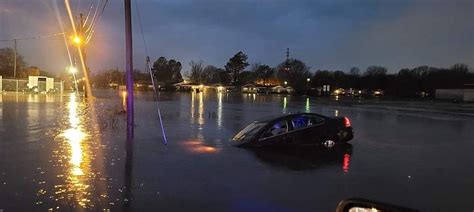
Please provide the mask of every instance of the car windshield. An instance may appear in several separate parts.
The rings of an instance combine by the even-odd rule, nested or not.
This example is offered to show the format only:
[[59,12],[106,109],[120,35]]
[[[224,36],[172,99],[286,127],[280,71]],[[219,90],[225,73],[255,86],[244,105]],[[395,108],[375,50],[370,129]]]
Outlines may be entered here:
[[233,140],[241,140],[245,138],[255,134],[257,132],[264,126],[266,125],[266,123],[258,122],[253,122],[242,130],[237,134],[234,136]]

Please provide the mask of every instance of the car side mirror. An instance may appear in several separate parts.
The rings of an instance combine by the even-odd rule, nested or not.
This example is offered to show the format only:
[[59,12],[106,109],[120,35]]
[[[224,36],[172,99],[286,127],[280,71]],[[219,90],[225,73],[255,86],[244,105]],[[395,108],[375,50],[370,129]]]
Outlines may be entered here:
[[356,198],[351,198],[353,199],[348,199],[340,201],[336,209],[336,212],[418,212],[418,210],[403,207],[385,203],[377,202],[369,200]]

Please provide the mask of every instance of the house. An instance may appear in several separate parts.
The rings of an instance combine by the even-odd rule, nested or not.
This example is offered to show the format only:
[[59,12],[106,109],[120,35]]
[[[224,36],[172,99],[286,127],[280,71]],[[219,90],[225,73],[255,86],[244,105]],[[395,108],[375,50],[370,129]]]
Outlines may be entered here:
[[256,86],[252,84],[247,84],[243,86],[242,87],[242,92],[245,93],[257,93],[257,91],[258,91]]
[[271,88],[272,93],[293,93],[294,91],[294,89],[290,86],[282,87],[284,86],[275,86]]

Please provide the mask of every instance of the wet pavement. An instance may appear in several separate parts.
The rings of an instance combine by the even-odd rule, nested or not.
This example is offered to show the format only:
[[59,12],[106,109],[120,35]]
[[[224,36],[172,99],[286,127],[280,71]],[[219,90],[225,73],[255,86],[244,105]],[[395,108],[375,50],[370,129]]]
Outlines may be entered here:
[[[93,102],[85,102],[73,96],[43,96],[6,94],[0,97],[0,208],[6,211],[52,211],[89,210],[120,211],[124,210],[145,211],[333,211],[339,201],[346,198],[357,197],[392,203],[427,211],[472,211],[474,191],[474,117],[418,111],[409,112],[346,106],[312,98],[277,95],[248,95],[205,93],[161,93],[159,98],[169,145],[164,146],[152,93],[137,93],[135,138],[127,141],[125,133],[125,115],[121,112],[122,100],[119,93],[100,91]],[[229,137],[258,117],[299,111],[314,112],[332,116],[349,116],[356,134],[350,144],[327,150],[314,147],[284,149],[252,150],[233,147],[229,143]]]

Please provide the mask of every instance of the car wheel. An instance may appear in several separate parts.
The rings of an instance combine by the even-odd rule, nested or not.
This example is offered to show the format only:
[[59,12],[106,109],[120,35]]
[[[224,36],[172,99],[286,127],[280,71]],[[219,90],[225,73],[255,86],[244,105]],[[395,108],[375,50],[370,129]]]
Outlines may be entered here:
[[334,147],[336,143],[335,144],[334,140],[330,139],[324,139],[324,142],[323,140],[322,145],[328,148],[330,148]]

